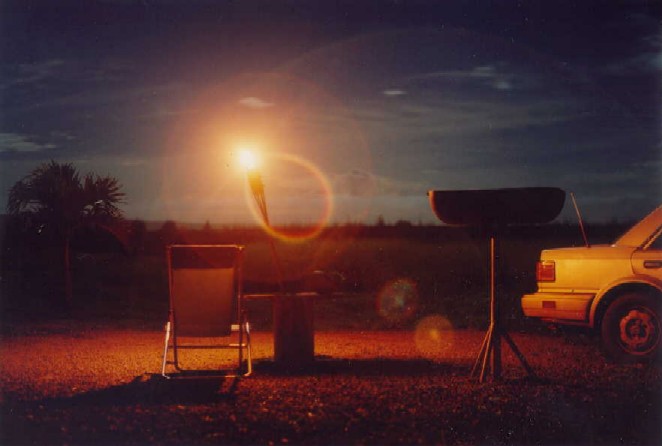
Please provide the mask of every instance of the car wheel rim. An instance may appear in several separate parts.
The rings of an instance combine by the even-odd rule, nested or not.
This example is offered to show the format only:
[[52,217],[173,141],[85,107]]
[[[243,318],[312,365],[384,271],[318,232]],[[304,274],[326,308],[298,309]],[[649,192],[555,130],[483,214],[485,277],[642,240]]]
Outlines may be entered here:
[[655,348],[659,340],[659,322],[655,314],[645,308],[633,308],[628,311],[620,321],[620,342],[623,348],[629,352],[635,354],[644,354],[648,353]]

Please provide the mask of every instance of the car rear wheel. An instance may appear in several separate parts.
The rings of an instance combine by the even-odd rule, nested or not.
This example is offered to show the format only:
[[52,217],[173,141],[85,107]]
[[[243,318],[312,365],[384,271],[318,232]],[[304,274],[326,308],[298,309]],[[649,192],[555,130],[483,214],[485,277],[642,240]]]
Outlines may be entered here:
[[653,295],[635,292],[622,295],[608,306],[601,325],[601,335],[604,350],[610,358],[619,362],[647,362],[659,357],[660,349],[661,326],[660,321],[660,299]]

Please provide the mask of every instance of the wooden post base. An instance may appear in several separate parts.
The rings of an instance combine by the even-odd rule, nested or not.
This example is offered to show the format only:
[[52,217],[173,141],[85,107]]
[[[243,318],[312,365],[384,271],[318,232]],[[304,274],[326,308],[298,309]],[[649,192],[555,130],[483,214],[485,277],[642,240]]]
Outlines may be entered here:
[[311,365],[314,361],[314,301],[315,297],[311,295],[279,294],[273,299],[274,333],[274,358],[276,363],[283,366],[297,368]]

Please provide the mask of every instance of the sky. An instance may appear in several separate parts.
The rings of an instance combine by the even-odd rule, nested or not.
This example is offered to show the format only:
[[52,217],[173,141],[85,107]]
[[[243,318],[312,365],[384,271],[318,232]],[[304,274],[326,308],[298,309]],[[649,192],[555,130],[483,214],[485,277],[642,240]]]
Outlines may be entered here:
[[[374,0],[355,1],[291,0],[178,1],[174,0],[26,1],[0,2],[1,36],[0,101],[0,203],[6,204],[9,188],[40,164],[52,160],[72,163],[81,171],[117,177],[127,195],[122,207],[127,218],[235,225],[254,221],[244,173],[236,164],[240,148],[251,147],[261,156],[260,172],[273,224],[310,224],[407,220],[413,223],[436,223],[425,193],[430,190],[555,186],[573,193],[586,221],[628,221],[643,216],[662,202],[660,116],[662,57],[661,8],[658,2],[639,0],[604,1]],[[574,209],[568,201],[560,218],[574,221]]]

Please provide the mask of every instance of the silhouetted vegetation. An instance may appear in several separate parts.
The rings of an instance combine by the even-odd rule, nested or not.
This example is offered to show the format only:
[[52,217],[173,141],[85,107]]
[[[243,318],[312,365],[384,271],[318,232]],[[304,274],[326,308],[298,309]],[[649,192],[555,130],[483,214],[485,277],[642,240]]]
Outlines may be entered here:
[[145,222],[141,220],[133,220],[129,225],[127,235],[127,248],[132,256],[139,255],[144,253],[147,234],[147,227]]
[[[74,237],[85,238],[101,234],[103,230],[112,234],[119,233],[114,226],[123,218],[118,205],[124,197],[121,186],[115,178],[88,174],[83,178],[72,164],[51,162],[38,167],[11,187],[6,210],[14,217],[8,226],[9,232],[3,255],[9,255],[12,260],[20,262],[13,265],[21,270],[21,281],[32,280],[37,277],[47,278],[49,283],[49,302],[59,301],[64,308],[69,309],[73,306],[73,285],[71,275],[71,250]],[[51,265],[61,265],[61,281],[50,275]]]

